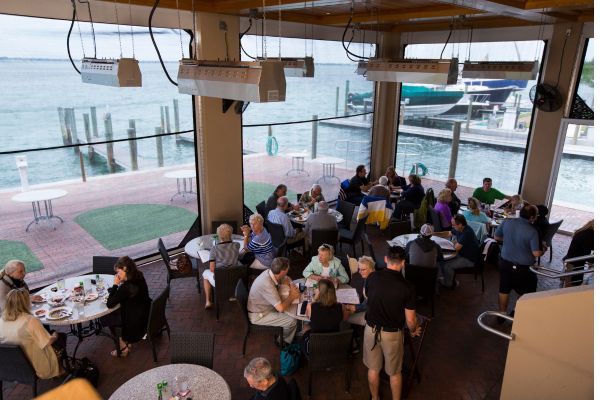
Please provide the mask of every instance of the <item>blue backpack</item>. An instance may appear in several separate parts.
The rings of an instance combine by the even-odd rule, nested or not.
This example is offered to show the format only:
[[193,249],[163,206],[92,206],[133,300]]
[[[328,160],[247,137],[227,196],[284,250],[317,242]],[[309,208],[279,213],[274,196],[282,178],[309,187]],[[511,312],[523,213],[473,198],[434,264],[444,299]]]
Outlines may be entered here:
[[280,351],[280,356],[281,376],[287,376],[292,374],[299,369],[301,360],[301,349],[300,344],[296,343],[291,344],[287,345]]

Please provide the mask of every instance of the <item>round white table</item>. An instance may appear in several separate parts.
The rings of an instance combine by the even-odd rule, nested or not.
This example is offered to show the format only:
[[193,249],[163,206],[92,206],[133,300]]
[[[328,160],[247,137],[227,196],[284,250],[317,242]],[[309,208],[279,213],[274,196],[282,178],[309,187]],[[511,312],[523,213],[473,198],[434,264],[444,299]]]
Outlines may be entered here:
[[[197,237],[191,240],[186,244],[184,249],[187,255],[193,258],[198,259],[203,263],[209,262],[210,251],[214,245],[215,237],[217,235],[210,234]],[[243,236],[234,234],[232,237],[232,241],[240,243],[240,253],[243,248]]]
[[317,179],[316,183],[318,183],[322,180],[324,183],[329,178],[336,179],[339,184],[340,180],[335,174],[335,165],[346,162],[344,159],[333,157],[318,157],[312,161],[322,164],[323,171],[323,175],[318,179]]
[[[113,285],[114,276],[106,274],[101,274],[100,277],[104,283],[104,291],[99,291],[97,285],[91,284],[91,279],[96,279],[95,275],[88,275],[66,278],[65,281],[64,289],[60,290],[52,291],[52,288],[57,288],[57,284],[52,284],[40,290],[37,294],[43,297],[46,301],[43,303],[35,303],[31,309],[35,316],[37,310],[43,309],[47,312],[54,308],[49,305],[47,300],[55,296],[69,296],[64,305],[72,310],[72,315],[61,319],[51,320],[44,317],[38,317],[42,323],[55,326],[70,326],[70,333],[79,339],[74,351],[73,356],[74,358],[80,344],[84,338],[94,335],[104,335],[116,341],[116,338],[102,331],[102,327],[98,319],[118,309],[121,305],[117,305],[112,308],[108,308],[104,302],[103,298],[109,295],[107,289]],[[94,293],[98,294],[98,298],[92,301],[86,301],[81,304],[76,304],[73,300],[72,292],[74,287],[78,286],[83,280],[84,286],[85,294]],[[82,307],[83,311],[81,315],[78,311],[78,307]],[[85,328],[82,324],[89,322]]]
[[[54,218],[58,219],[62,223],[64,222],[62,218],[53,214],[52,200],[64,197],[68,192],[61,189],[47,189],[43,190],[37,190],[20,193],[12,197],[12,200],[16,202],[31,203],[33,211],[34,219],[26,226],[26,233],[32,224],[38,224],[40,221],[45,220],[49,223],[52,229],[55,230],[52,220]],[[43,210],[41,205],[42,201],[44,205]]]
[[[336,294],[338,295],[338,302],[345,304],[359,304],[359,298],[355,288],[354,288],[348,284],[339,284],[336,290]],[[285,311],[286,314],[302,322],[310,322],[310,319],[305,315],[299,315],[298,311],[303,301],[310,301],[315,300],[307,298],[309,288],[306,288],[304,292],[302,292],[298,303],[292,303]],[[341,297],[341,293],[350,290],[354,291],[356,295],[354,299],[346,301]],[[279,285],[279,292],[282,299],[287,298],[289,294],[289,288],[285,285]],[[306,283],[307,279],[303,278],[292,280],[297,286],[301,283]]]
[[[299,224],[304,225],[308,217],[311,213],[308,209],[305,212],[300,215],[296,215],[293,210],[287,213],[287,214],[291,221]],[[343,215],[338,211],[330,208],[329,210],[328,208],[328,213],[336,218],[336,220],[339,224],[343,219]]]
[[175,390],[175,377],[187,377],[188,382],[188,386],[191,391],[188,397],[198,400],[231,400],[231,394],[230,389],[224,378],[212,370],[198,365],[188,364],[171,364],[154,368],[144,372],[132,378],[119,387],[110,397],[109,400],[145,400],[158,398],[157,384],[166,381],[168,385],[162,396],[163,399],[168,399]]
[[[442,248],[443,252],[443,256],[445,260],[453,259],[457,254],[455,250],[454,245],[450,240],[436,236],[432,236],[431,239],[438,244]],[[408,242],[413,240],[417,238],[418,234],[414,233],[397,236],[387,243],[391,246],[399,246],[404,248]]]
[[289,174],[294,172],[298,175],[307,174],[305,175],[310,176],[309,172],[304,169],[304,160],[308,155],[305,153],[291,153],[287,155],[292,158],[292,167],[286,174],[287,177]]
[[171,197],[170,201],[172,201],[175,197],[179,196],[183,197],[187,204],[188,201],[188,196],[195,196],[196,194],[193,189],[193,179],[196,178],[196,170],[176,170],[164,174],[164,177],[174,179],[176,179],[177,183],[177,192]]

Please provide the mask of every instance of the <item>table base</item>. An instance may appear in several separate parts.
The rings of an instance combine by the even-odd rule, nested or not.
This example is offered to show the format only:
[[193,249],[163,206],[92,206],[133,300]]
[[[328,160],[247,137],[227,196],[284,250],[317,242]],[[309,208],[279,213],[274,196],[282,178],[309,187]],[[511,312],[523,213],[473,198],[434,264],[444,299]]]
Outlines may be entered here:
[[317,179],[316,183],[318,183],[321,181],[326,182],[326,179],[335,179],[339,183],[341,182],[340,178],[338,178],[335,174],[335,163],[323,163],[323,176],[318,179]]
[[295,173],[298,175],[302,175],[306,174],[306,176],[310,176],[309,172],[308,171],[304,169],[304,156],[300,157],[294,157],[293,155],[292,160],[292,167],[286,174],[287,177],[291,173]]
[[83,323],[79,323],[70,325],[70,330],[68,334],[72,335],[78,339],[78,342],[75,347],[72,357],[75,358],[78,348],[85,338],[95,335],[108,337],[114,341],[116,352],[120,357],[121,351],[119,344],[118,338],[111,334],[104,331],[102,325],[98,319],[88,321],[87,326],[83,327]]
[[181,196],[185,201],[188,204],[188,196],[192,196],[195,197],[197,193],[193,191],[192,178],[177,178],[177,192],[170,198],[171,203],[177,196]]
[[26,232],[28,232],[32,224],[39,224],[39,222],[44,220],[48,222],[53,231],[57,229],[52,222],[52,218],[58,219],[62,224],[65,221],[60,217],[53,214],[52,204],[52,200],[43,200],[44,206],[44,215],[42,212],[41,201],[32,202],[32,206],[34,218],[26,227]]

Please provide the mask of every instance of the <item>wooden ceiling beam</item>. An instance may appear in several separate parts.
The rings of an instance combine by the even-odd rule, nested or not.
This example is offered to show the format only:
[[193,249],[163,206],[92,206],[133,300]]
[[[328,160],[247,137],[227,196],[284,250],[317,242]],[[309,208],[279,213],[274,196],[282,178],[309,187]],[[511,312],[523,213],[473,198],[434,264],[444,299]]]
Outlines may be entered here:
[[[491,18],[479,18],[470,20],[470,25],[472,25],[474,29],[485,28],[493,28],[516,27],[538,25],[535,22],[511,18],[499,17],[493,17]],[[450,30],[450,22],[430,22],[398,24],[391,28],[391,32],[410,32],[433,31]]]
[[[236,13],[240,11],[254,8],[262,10],[263,4],[263,0],[211,0],[210,2],[212,10],[211,12],[218,13]],[[305,5],[305,1],[293,0],[264,0],[264,5],[267,10],[271,7],[278,8],[280,3],[283,9],[291,9],[287,6],[297,5],[303,9]],[[296,8],[295,6],[290,8]]]
[[[515,6],[516,4],[514,0],[464,0],[461,4],[461,6],[489,13],[493,15],[513,18],[528,21],[539,23],[541,18],[539,13],[523,9],[524,3],[519,1],[521,7]],[[544,19],[546,23],[553,23],[557,22],[556,18],[547,15]],[[435,0],[436,2],[446,4],[454,4],[457,0]]]
[[550,8],[557,9],[555,8],[574,7],[594,7],[594,0],[526,0],[524,9],[529,10],[533,10],[546,8]]

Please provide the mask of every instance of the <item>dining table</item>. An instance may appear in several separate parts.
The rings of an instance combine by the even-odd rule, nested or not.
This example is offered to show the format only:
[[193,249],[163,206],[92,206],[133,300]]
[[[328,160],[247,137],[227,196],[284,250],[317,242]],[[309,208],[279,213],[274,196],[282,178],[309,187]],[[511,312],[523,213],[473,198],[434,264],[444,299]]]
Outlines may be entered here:
[[[47,286],[35,293],[41,297],[43,301],[33,302],[32,313],[44,324],[52,326],[69,326],[69,333],[78,339],[72,356],[75,357],[79,346],[84,339],[93,335],[110,337],[115,343],[115,347],[119,352],[118,339],[111,334],[105,331],[99,319],[119,309],[119,304],[111,308],[107,307],[106,302],[108,295],[108,288],[113,285],[114,276],[106,274],[99,275],[84,275],[62,279],[55,283]],[[75,291],[75,287],[80,287],[80,283],[83,283],[83,293],[79,294]]]
[[[303,226],[307,220],[311,212],[309,208],[301,208],[297,211],[293,210],[287,213],[288,217],[292,222]],[[343,219],[343,215],[338,211],[329,207],[328,212],[329,214],[334,216],[339,224]]]
[[230,388],[223,377],[211,369],[195,364],[178,363],[165,365],[150,369],[135,376],[124,383],[110,396],[108,400],[144,400],[160,398],[167,400],[173,395],[178,395],[180,399],[209,400],[231,400]]
[[[33,212],[34,219],[26,226],[26,232],[28,232],[32,224],[38,225],[41,221],[46,221],[53,230],[57,229],[56,228],[51,220],[56,219],[63,223],[63,219],[59,216],[54,214],[52,203],[52,201],[68,195],[68,191],[61,189],[43,189],[23,192],[11,197],[12,201],[24,203],[31,203]],[[44,206],[41,206],[42,202]]]
[[[442,249],[444,260],[448,260],[456,257],[457,253],[455,249],[452,241],[438,236],[432,235],[431,239],[439,245]],[[408,242],[416,239],[419,235],[415,233],[405,234],[397,236],[391,240],[387,242],[390,247],[395,246],[399,246],[405,248]]]
[[[185,245],[184,250],[187,255],[204,263],[208,262],[210,257],[210,251],[217,242],[218,238],[216,234],[209,234],[207,235],[203,235],[192,239]],[[242,235],[234,234],[232,237],[232,241],[240,244],[240,253],[242,252],[244,245],[243,243],[244,239]]]

